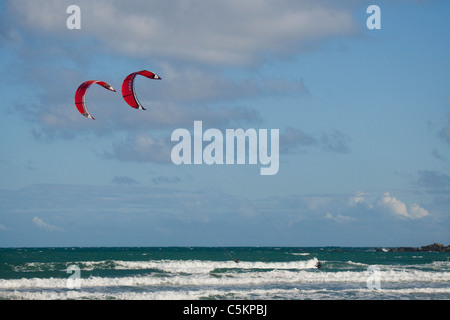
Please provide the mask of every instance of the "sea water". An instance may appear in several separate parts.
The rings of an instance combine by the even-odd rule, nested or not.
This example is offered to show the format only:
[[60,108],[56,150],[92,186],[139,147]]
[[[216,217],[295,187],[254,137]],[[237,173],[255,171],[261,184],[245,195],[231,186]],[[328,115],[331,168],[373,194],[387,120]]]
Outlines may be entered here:
[[[306,299],[321,300],[369,300],[428,299],[439,300],[450,299],[450,253],[436,252],[380,252],[372,248],[348,248],[332,247],[310,248],[276,247],[236,247],[232,248],[214,247],[151,247],[91,248],[0,248],[0,298],[9,300],[30,299],[48,300],[52,299],[127,300],[141,299],[186,300],[212,299],[229,300],[241,299],[250,300],[302,300]],[[321,261],[321,269],[315,266]]]

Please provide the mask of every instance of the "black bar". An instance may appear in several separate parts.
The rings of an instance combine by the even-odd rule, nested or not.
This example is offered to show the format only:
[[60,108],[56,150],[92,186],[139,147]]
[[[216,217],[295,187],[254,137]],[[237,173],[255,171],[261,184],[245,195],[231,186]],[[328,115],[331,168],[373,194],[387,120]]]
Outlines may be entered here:
[[60,319],[64,314],[64,318],[71,317],[87,317],[91,319],[96,316],[101,316],[103,320],[107,316],[113,316],[115,320],[120,315],[125,315],[127,320],[138,315],[147,319],[276,319],[301,319],[315,317],[322,319],[326,317],[369,319],[376,317],[391,318],[397,316],[405,317],[417,315],[418,310],[431,310],[437,315],[441,311],[445,311],[447,301],[425,301],[411,300],[399,301],[389,300],[385,301],[347,300],[342,301],[336,300],[237,300],[159,300],[141,301],[117,300],[80,300],[30,301],[6,300],[0,302],[0,307],[4,315],[11,310],[15,317],[28,315],[32,316],[43,315]]

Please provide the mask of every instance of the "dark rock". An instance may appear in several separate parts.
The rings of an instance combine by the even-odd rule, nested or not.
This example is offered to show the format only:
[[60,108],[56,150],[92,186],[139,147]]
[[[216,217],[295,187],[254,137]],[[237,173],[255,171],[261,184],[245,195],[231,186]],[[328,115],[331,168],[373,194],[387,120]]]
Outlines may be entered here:
[[[435,243],[433,244],[432,244],[420,247],[421,248],[406,247],[390,248],[389,251],[392,252],[450,252],[450,245],[448,246],[444,246],[443,244]],[[382,250],[377,250],[378,248],[375,250],[377,251],[381,251]]]
[[414,252],[418,251],[418,248],[406,247],[401,247],[397,248],[391,248],[390,251],[395,252]]
[[419,251],[425,251],[442,252],[450,252],[450,245],[446,247],[443,244],[435,243],[434,244],[423,246],[420,249],[419,247]]

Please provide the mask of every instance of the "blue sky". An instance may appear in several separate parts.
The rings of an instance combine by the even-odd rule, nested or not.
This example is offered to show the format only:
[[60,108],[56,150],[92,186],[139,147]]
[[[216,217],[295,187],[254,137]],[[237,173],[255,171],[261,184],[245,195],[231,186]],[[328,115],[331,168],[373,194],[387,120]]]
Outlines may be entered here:
[[[2,111],[0,122],[0,246],[256,246],[418,246],[434,242],[449,243],[450,213],[450,51],[448,1],[241,1],[50,1],[13,1],[0,1],[0,56]],[[178,128],[193,130],[194,120],[202,120],[204,129],[280,129],[280,166],[276,176],[260,176],[260,165],[176,165],[171,162],[171,133]],[[144,69],[158,73],[163,81],[136,78],[136,91],[147,110],[134,110],[126,105],[119,90],[126,75]],[[85,118],[75,108],[73,96],[78,86],[86,80],[104,80],[118,90],[115,94],[97,86],[88,90],[88,107],[96,120]],[[373,3],[381,8],[381,29],[368,30],[366,8]],[[81,11],[80,30],[66,28],[68,5],[77,4]]]

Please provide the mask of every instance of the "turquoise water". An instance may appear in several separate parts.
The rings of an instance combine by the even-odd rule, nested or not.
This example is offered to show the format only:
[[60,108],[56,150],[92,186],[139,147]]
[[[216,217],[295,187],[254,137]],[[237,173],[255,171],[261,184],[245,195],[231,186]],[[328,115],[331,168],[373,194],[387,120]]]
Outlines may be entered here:
[[[450,299],[450,254],[435,252],[378,252],[373,248],[350,248],[328,247],[316,248],[256,247],[222,248],[196,247],[174,247],[150,248],[0,248],[0,299],[102,299],[118,299],[122,300],[145,299],[183,300],[188,299],[281,299],[285,300],[302,299],[326,300],[347,299],[369,300],[414,299]],[[317,261],[321,261],[321,269],[316,268]]]

